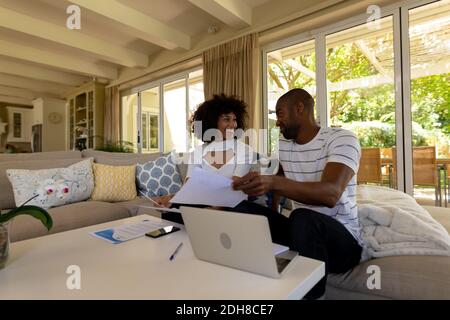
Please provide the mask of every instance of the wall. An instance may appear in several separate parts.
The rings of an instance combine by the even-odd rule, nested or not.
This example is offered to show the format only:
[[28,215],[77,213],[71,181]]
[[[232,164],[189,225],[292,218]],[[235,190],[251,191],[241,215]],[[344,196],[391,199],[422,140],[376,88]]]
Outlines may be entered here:
[[[43,125],[42,150],[43,152],[50,151],[60,151],[66,149],[66,127],[67,121],[66,117],[65,108],[66,101],[64,100],[48,98],[43,98],[43,107],[42,112],[39,116],[42,120]],[[62,118],[59,123],[52,123],[48,120],[49,114],[55,112],[60,114]]]

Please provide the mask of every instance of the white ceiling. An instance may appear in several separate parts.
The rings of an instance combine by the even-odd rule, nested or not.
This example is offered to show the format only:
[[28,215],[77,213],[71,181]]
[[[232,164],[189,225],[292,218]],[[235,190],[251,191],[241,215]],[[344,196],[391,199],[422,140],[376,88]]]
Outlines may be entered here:
[[[188,52],[200,38],[208,36],[208,26],[216,26],[220,29],[235,31],[252,26],[252,14],[257,7],[270,3],[278,4],[281,0],[230,0],[226,1],[212,0],[0,0],[0,101],[13,100],[29,104],[32,96],[52,95],[56,97],[63,97],[65,93],[94,78],[105,82],[116,79],[119,71],[125,68],[148,68],[152,56],[165,50],[174,50],[178,52]],[[68,16],[65,9],[74,3],[81,8],[81,30],[70,30],[65,27]],[[26,99],[17,95],[18,88],[27,91]],[[45,89],[43,84],[47,85],[55,88]],[[294,0],[282,0],[290,4]],[[20,87],[22,81],[24,86]]]

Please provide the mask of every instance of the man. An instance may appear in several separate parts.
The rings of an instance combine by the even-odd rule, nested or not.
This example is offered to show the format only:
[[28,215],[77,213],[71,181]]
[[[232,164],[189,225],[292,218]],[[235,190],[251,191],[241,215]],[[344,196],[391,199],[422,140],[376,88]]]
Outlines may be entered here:
[[[300,255],[324,261],[326,266],[326,275],[304,298],[315,299],[322,297],[325,292],[327,273],[343,273],[351,269],[359,263],[362,249],[362,244],[355,197],[356,179],[360,156],[360,145],[355,135],[349,131],[339,128],[320,127],[314,120],[314,101],[310,94],[302,89],[294,89],[284,94],[276,103],[277,125],[284,137],[279,143],[280,171],[277,176],[261,175],[255,172],[251,172],[234,182],[233,187],[251,196],[262,195],[269,191],[293,200],[296,208],[289,217],[286,224],[278,223],[278,229],[282,226],[285,230],[272,231],[275,227],[271,226],[271,233],[285,232],[290,249],[298,251]],[[275,220],[270,216],[269,224]]]

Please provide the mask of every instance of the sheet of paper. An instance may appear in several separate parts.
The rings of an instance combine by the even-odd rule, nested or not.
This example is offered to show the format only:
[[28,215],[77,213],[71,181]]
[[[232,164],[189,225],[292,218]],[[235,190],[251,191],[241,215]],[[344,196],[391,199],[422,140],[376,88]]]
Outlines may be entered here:
[[232,180],[219,174],[215,173],[199,168],[195,168],[190,177],[185,184],[176,194],[171,200],[172,203],[189,204],[197,204],[215,206],[234,207],[242,201],[248,198],[246,194],[241,191],[236,191],[231,188]]
[[143,236],[146,233],[166,226],[169,224],[166,222],[157,222],[146,220],[133,224],[130,224],[121,226],[114,228],[109,228],[90,233],[94,236],[105,240],[111,243],[116,244],[120,243]]
[[139,207],[151,209],[153,209],[166,212],[172,212],[181,213],[181,211],[179,209],[175,208],[171,208],[159,207],[153,206],[139,205]]
[[273,243],[273,254],[276,255],[277,255],[289,250],[290,249],[286,246],[281,245],[279,244]]

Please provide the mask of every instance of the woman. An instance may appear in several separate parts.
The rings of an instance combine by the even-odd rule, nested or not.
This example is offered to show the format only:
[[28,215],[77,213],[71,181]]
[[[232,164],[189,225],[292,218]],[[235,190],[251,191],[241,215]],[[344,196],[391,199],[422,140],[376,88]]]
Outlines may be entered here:
[[[214,95],[212,99],[206,101],[201,104],[194,113],[191,120],[191,128],[196,138],[204,142],[203,144],[195,148],[189,157],[188,170],[186,176],[186,181],[195,168],[200,168],[214,172],[230,178],[242,176],[249,172],[251,168],[252,158],[254,154],[252,149],[247,145],[237,140],[239,133],[246,129],[246,121],[248,117],[246,109],[246,104],[242,101],[233,97],[222,94],[220,95]],[[153,199],[163,205],[167,205],[173,195],[162,196]]]
[[244,102],[235,98],[223,95],[216,95],[211,99],[206,101],[200,105],[193,115],[192,120],[192,130],[198,139],[202,140],[205,143],[195,148],[191,154],[188,167],[187,178],[191,175],[194,168],[199,168],[217,173],[229,178],[240,177],[244,175],[250,171],[254,152],[249,146],[238,140],[239,136],[246,128],[247,113],[246,106]]
[[[234,97],[223,95],[214,95],[212,99],[206,101],[201,104],[194,113],[192,119],[192,131],[196,137],[205,143],[195,148],[193,152],[190,154],[186,179],[187,180],[195,168],[199,168],[217,173],[229,178],[241,177],[250,171],[256,156],[251,147],[238,140],[240,136],[246,128],[246,122],[248,117],[246,109],[246,104],[242,101]],[[172,194],[154,199],[161,205],[169,207]],[[170,214],[166,213],[162,216],[166,219],[180,221],[178,214]]]

